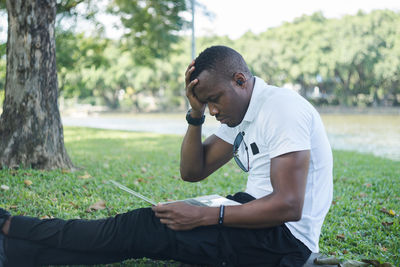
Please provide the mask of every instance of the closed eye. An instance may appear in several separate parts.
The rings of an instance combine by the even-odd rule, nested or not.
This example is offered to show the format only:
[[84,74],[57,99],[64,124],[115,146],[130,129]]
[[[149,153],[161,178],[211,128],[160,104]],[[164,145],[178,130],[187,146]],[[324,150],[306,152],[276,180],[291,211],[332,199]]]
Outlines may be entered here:
[[219,96],[209,98],[207,102],[217,103],[220,97],[220,95],[217,95]]

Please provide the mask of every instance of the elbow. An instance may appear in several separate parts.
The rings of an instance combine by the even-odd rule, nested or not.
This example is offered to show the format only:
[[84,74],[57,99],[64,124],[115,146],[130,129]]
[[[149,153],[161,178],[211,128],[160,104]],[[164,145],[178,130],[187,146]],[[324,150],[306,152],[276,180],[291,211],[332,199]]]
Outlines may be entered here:
[[292,212],[291,219],[290,221],[300,221],[302,217],[302,211],[300,211],[296,210]]
[[201,176],[199,179],[198,175],[192,174],[194,173],[186,172],[185,172],[181,170],[180,173],[181,175],[181,179],[186,182],[196,182],[202,180]]
[[197,180],[198,179],[194,179],[189,176],[185,176],[181,175],[181,179],[186,182],[196,182]]
[[302,217],[303,201],[296,199],[293,200],[288,202],[287,203],[287,212],[288,210],[287,217],[287,221],[297,221],[301,220]]

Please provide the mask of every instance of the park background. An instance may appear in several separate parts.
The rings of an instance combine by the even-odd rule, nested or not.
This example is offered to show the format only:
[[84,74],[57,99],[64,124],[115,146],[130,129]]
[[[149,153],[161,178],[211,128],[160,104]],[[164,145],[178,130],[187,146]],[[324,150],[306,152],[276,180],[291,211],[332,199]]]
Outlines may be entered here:
[[[72,173],[66,170],[47,172],[32,170],[2,170],[0,176],[2,183],[11,189],[1,191],[3,204],[19,213],[41,216],[80,217],[95,218],[123,211],[124,200],[129,207],[141,206],[133,200],[121,198],[120,193],[109,188],[105,181],[115,177],[135,189],[157,195],[159,201],[174,197],[186,197],[209,193],[227,194],[244,189],[243,175],[237,172],[232,164],[216,174],[207,182],[185,188],[178,179],[179,145],[186,128],[184,117],[187,106],[185,99],[183,74],[192,57],[191,20],[191,1],[164,1],[181,5],[166,38],[158,38],[164,32],[157,28],[165,18],[152,14],[155,23],[148,23],[145,18],[129,16],[135,6],[146,1],[58,1],[59,11],[56,22],[56,50],[60,108],[64,125],[73,127],[64,127],[67,150],[76,166],[82,168]],[[285,8],[277,11],[265,1],[197,1],[195,27],[197,53],[212,45],[223,44],[238,50],[245,58],[253,73],[271,84],[292,88],[308,99],[321,113],[334,151],[335,161],[335,200],[321,239],[321,251],[345,259],[373,258],[399,265],[400,246],[398,214],[400,210],[399,188],[400,130],[400,5],[394,1],[333,2],[322,8],[319,2],[305,1],[303,5],[290,1],[282,1]],[[0,0],[0,108],[3,102],[6,72],[7,15],[4,2]],[[84,210],[100,199],[107,199],[107,209],[88,213]],[[209,116],[203,134],[207,137],[219,125]],[[81,126],[136,131],[132,133],[116,131],[90,130]],[[48,194],[49,188],[58,188],[62,184],[66,191]],[[333,6],[345,6],[335,13],[329,13]],[[227,31],[223,24],[230,24],[234,30]],[[359,151],[368,154],[360,154],[341,150]],[[158,1],[147,1],[150,6]],[[157,134],[138,133],[151,131]],[[74,193],[79,196],[72,202]]]

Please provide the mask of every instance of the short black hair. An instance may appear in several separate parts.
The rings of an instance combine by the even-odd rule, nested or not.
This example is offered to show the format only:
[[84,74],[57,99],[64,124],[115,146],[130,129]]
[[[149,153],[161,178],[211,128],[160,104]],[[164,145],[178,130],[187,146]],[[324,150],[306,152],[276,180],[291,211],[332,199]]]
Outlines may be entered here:
[[234,73],[239,72],[246,74],[251,74],[244,59],[238,52],[231,48],[224,46],[218,45],[220,46],[212,46],[206,49],[202,52],[199,55],[195,60],[195,70],[191,73],[190,80],[191,82],[198,77],[203,71],[208,70],[206,71],[216,72],[218,76],[224,78],[228,79],[232,78]]

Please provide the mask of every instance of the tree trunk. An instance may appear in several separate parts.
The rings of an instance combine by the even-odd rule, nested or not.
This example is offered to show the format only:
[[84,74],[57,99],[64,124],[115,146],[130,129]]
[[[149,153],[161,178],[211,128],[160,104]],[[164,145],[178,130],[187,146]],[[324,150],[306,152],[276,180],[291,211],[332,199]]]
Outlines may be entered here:
[[72,168],[73,166],[64,146],[63,130],[57,103],[58,91],[55,50],[55,30],[56,0],[7,0],[8,22],[7,61],[7,68],[4,105],[0,120],[0,167],[5,168],[30,167],[39,169]]

